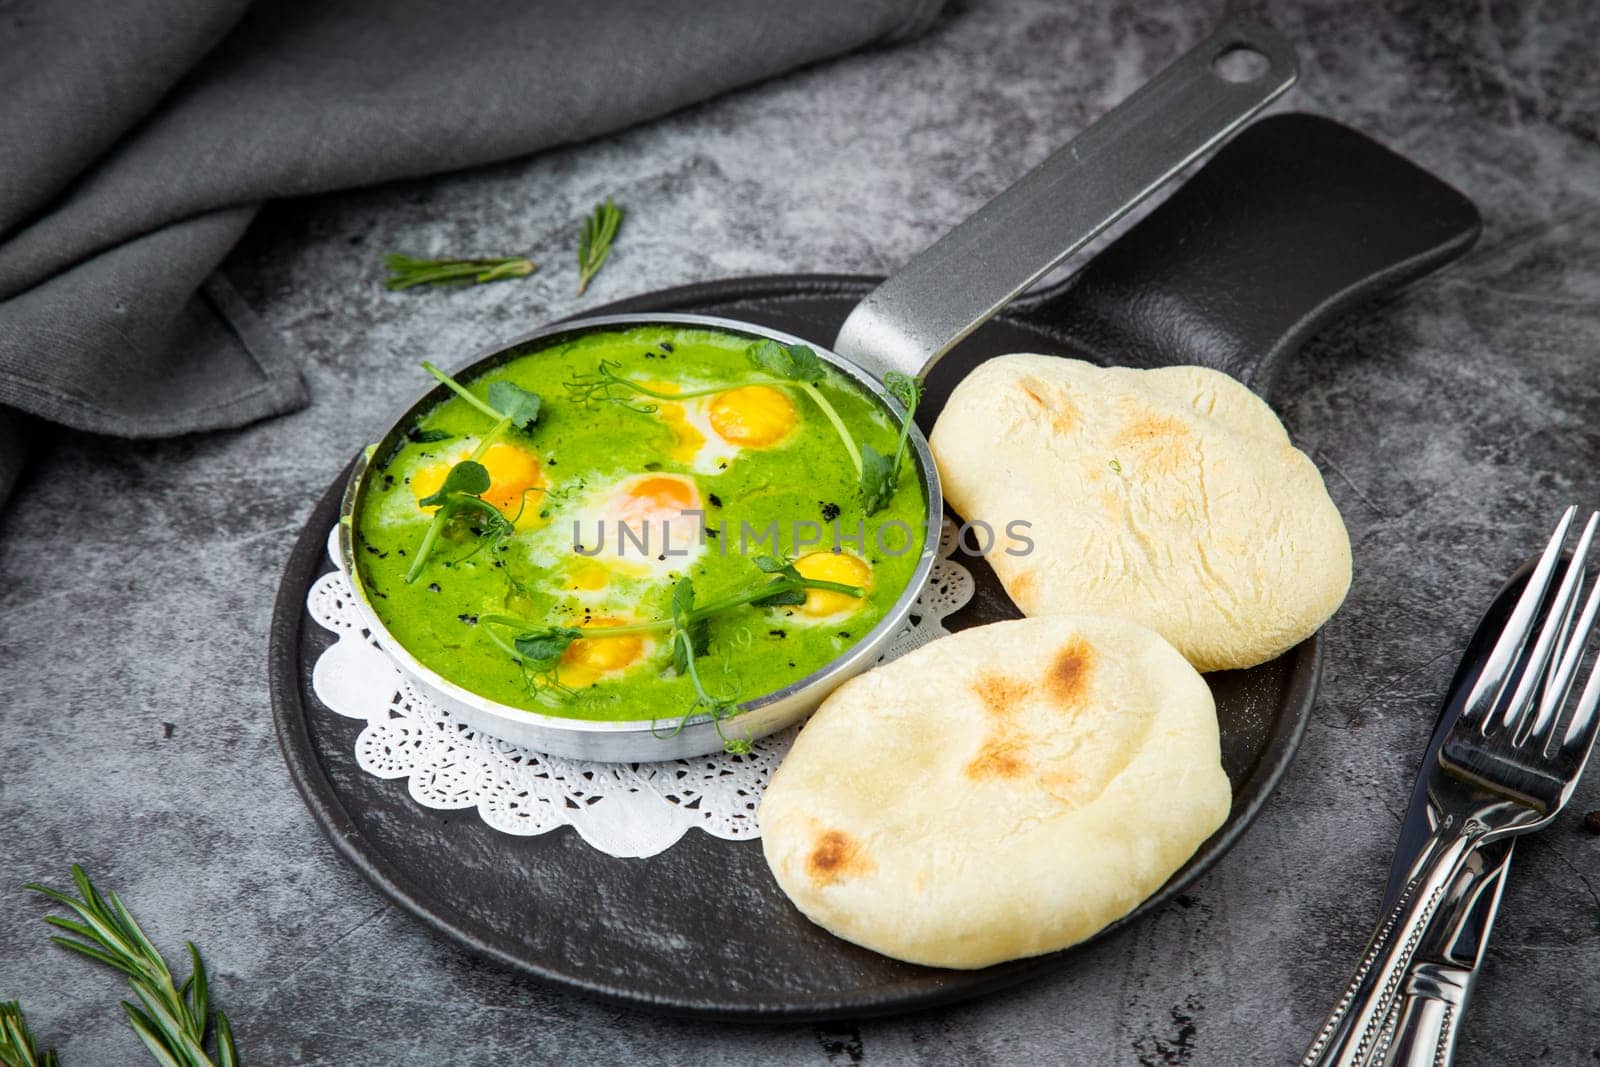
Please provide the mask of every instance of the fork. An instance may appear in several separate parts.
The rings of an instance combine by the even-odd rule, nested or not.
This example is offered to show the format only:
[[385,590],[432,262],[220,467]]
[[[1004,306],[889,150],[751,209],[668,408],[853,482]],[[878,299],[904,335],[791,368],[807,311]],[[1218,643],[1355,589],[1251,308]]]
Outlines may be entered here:
[[1558,742],[1555,727],[1574,686],[1600,607],[1600,582],[1596,582],[1581,612],[1577,613],[1587,558],[1600,518],[1600,512],[1591,514],[1552,597],[1548,593],[1577,509],[1571,506],[1563,515],[1431,768],[1427,769],[1429,798],[1438,820],[1393,911],[1379,924],[1355,973],[1302,1060],[1303,1067],[1359,1067],[1382,1055],[1393,1032],[1388,1024],[1417,947],[1452,883],[1478,847],[1548,826],[1570,797],[1593,745],[1600,722],[1600,663],[1595,664]]

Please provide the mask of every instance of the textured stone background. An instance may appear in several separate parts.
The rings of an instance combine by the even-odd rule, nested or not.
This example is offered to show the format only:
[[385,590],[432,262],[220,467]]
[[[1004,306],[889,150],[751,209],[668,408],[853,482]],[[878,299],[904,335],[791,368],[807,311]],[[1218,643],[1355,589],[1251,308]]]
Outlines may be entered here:
[[[890,270],[1199,38],[1220,5],[1066,5],[1000,0],[957,6],[929,37],[906,46],[848,57],[613,138],[466,174],[283,205],[267,211],[225,271],[303,362],[315,400],[309,410],[241,432],[145,445],[66,434],[32,470],[0,528],[0,996],[18,995],[71,1067],[141,1061],[114,1005],[118,982],[49,947],[25,879],[60,881],[73,860],[119,888],[168,949],[200,938],[249,1063],[321,1063],[1284,1063],[1300,1051],[1365,939],[1432,709],[1483,603],[1569,501],[1600,504],[1600,9],[1589,3],[1438,5],[1269,4],[1269,18],[1301,46],[1305,77],[1284,106],[1327,114],[1365,130],[1464,189],[1483,209],[1486,235],[1467,261],[1325,331],[1285,375],[1276,402],[1299,442],[1320,462],[1355,540],[1356,583],[1330,628],[1324,692],[1292,772],[1245,840],[1179,905],[1085,952],[1057,975],[979,1002],[860,1026],[729,1027],[646,1018],[538,987],[456,949],[386,903],[332,852],[293,791],[273,739],[263,667],[271,599],[290,544],[318,492],[420,387],[413,366],[634,291],[751,272]],[[1600,1058],[1600,845],[1571,814],[1522,850],[1459,1063],[1574,1063]],[[529,249],[546,268],[530,281],[462,291],[388,294],[378,285],[378,255],[390,248],[432,253]],[[572,297],[571,236],[576,216],[607,193],[632,210],[616,254],[585,301]],[[1577,810],[1600,807],[1600,773],[1579,792]]]

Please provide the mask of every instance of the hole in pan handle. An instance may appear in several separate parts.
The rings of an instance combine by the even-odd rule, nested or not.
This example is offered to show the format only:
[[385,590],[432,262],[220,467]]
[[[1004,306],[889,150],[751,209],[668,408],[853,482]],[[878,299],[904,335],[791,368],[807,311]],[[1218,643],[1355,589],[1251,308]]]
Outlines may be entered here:
[[[880,377],[889,370],[919,375],[1027,287],[1127,213],[1185,167],[1241,127],[1295,81],[1299,70],[1292,46],[1274,30],[1248,19],[1232,19],[901,269],[861,301],[846,320],[832,348]],[[1258,55],[1253,77],[1242,77],[1232,59],[1243,52]]]

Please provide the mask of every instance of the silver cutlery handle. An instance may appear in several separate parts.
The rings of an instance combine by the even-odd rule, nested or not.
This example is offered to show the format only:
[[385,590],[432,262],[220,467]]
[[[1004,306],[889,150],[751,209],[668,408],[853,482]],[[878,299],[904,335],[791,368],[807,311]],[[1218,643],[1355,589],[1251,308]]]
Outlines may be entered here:
[[1466,969],[1424,962],[1413,969],[1393,1039],[1384,1062],[1386,1067],[1447,1067],[1453,1056],[1456,1037],[1469,992],[1472,972]]
[[1405,978],[1427,927],[1439,911],[1453,881],[1487,829],[1473,819],[1464,824],[1443,824],[1428,844],[1395,907],[1377,927],[1356,970],[1301,1062],[1303,1067],[1364,1067],[1379,1053],[1392,1012],[1404,990]]
[[[1017,295],[1251,118],[1295,81],[1299,70],[1293,49],[1275,30],[1235,17],[1023,177],[895,273],[854,307],[832,348],[880,377],[890,370],[917,376]],[[1254,77],[1231,80],[1218,60],[1237,51],[1254,52],[1264,63]]]

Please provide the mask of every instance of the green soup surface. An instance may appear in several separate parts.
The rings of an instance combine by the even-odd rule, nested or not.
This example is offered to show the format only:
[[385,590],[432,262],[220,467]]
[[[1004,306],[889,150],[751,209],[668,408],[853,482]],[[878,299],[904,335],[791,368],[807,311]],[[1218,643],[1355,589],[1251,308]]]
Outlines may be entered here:
[[[754,700],[818,671],[867,634],[888,612],[911,580],[924,546],[926,500],[908,455],[889,504],[867,517],[855,467],[837,430],[803,386],[773,382],[746,357],[752,339],[715,330],[655,324],[535,342],[462,385],[481,399],[496,381],[508,381],[541,396],[539,421],[526,430],[506,429],[479,458],[492,482],[480,495],[514,523],[515,533],[488,539],[470,512],[446,524],[414,581],[405,579],[433,516],[419,501],[438,490],[451,466],[470,457],[496,420],[453,394],[416,419],[399,449],[372,459],[354,520],[358,578],[389,633],[422,664],[458,685],[501,704],[577,719],[674,722],[695,707],[697,692],[687,674],[674,669],[670,618],[674,586],[687,574],[702,606],[766,578],[755,562],[762,555],[794,560],[803,574],[865,589],[860,598],[812,590],[803,605],[738,606],[709,618],[706,651],[695,659],[702,684],[721,699]],[[892,457],[899,427],[890,410],[831,367],[816,387],[832,405],[854,440]],[[584,628],[553,669],[537,673],[502,647],[516,629],[482,619],[510,615],[539,626]],[[595,380],[603,361],[612,374],[684,400],[659,399],[614,387],[585,392],[572,384]],[[646,633],[605,637],[606,626],[662,623]]]

